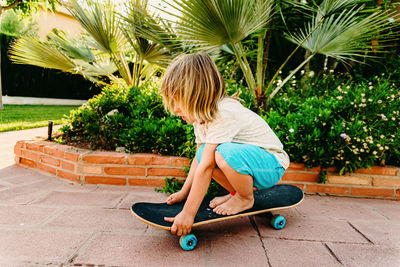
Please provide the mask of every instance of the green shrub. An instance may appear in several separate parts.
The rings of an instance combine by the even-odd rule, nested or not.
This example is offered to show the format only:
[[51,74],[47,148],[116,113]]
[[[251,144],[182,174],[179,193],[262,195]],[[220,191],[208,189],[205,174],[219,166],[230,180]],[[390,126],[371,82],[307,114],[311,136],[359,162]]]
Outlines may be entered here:
[[117,86],[105,88],[102,93],[88,101],[89,102],[78,109],[71,112],[67,119],[69,123],[62,127],[65,142],[78,142],[89,143],[92,149],[98,149],[114,150],[118,147],[124,147],[125,151],[130,152],[145,152],[181,156],[193,156],[194,136],[192,126],[185,123],[178,117],[168,115],[165,111],[162,104],[162,99],[154,87],[149,85],[139,88],[122,89]]
[[275,131],[285,145],[285,149],[289,154],[292,162],[303,162],[309,167],[320,166],[326,168],[335,166],[339,168],[340,173],[353,171],[360,168],[367,168],[376,164],[400,165],[400,123],[399,119],[400,111],[400,96],[399,87],[384,75],[380,77],[376,76],[367,81],[356,83],[347,77],[327,76],[308,85],[308,90],[300,90],[306,86],[292,83],[275,99],[270,110],[262,116]]

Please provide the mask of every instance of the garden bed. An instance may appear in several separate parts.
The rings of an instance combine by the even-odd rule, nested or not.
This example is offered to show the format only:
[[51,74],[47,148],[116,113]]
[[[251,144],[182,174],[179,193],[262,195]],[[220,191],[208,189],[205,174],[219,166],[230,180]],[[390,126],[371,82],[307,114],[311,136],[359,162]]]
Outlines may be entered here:
[[[164,186],[166,177],[175,177],[183,180],[186,174],[183,168],[189,166],[190,161],[188,158],[144,153],[131,154],[102,151],[93,151],[50,142],[33,140],[34,141],[21,141],[17,142],[14,149],[16,157],[15,159],[17,164],[31,167],[80,184],[102,184],[126,186],[154,186],[159,187]],[[326,183],[318,183],[320,174],[320,168],[305,169],[304,164],[292,163],[283,176],[281,183],[292,184],[301,188],[305,193],[314,194],[325,194],[341,196],[381,198],[400,200],[400,167],[385,167],[375,166],[370,169],[360,169],[351,174],[339,175],[335,168],[329,168]]]

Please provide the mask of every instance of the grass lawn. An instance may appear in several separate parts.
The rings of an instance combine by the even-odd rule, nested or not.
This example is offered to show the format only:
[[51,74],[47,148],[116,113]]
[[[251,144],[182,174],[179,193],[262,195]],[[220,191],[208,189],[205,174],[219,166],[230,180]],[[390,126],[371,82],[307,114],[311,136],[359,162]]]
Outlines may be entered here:
[[54,124],[61,124],[63,118],[65,114],[69,114],[69,111],[79,106],[60,106],[38,105],[4,105],[4,110],[0,110],[0,132],[26,129],[47,126],[49,120],[54,121]]

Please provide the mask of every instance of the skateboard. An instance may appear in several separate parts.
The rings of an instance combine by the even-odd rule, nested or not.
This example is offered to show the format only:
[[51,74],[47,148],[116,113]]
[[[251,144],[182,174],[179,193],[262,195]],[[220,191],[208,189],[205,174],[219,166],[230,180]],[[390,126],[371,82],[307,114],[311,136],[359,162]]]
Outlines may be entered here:
[[[193,228],[200,225],[253,215],[265,213],[270,219],[270,223],[273,228],[279,230],[284,228],[286,221],[284,217],[280,215],[272,215],[272,211],[282,210],[294,207],[300,204],[303,199],[303,193],[301,189],[292,185],[279,184],[267,189],[258,190],[254,191],[254,196],[255,202],[252,208],[235,215],[221,215],[214,213],[212,208],[209,207],[209,203],[215,196],[206,196],[202,202],[194,220]],[[164,221],[164,217],[175,217],[183,208],[184,202],[169,205],[165,203],[153,203],[139,202],[132,205],[131,211],[136,218],[151,226],[166,230],[170,230],[172,223]],[[195,248],[197,244],[197,237],[194,234],[182,235],[179,242],[183,250],[191,250]]]

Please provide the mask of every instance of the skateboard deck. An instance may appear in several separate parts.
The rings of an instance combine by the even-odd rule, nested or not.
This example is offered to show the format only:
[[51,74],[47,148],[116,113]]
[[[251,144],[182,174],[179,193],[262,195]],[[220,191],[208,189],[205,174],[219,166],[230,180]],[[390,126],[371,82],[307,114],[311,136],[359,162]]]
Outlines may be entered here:
[[[215,196],[206,196],[202,202],[198,211],[195,217],[193,227],[204,224],[236,218],[254,215],[293,207],[299,204],[303,199],[303,194],[302,190],[295,186],[280,184],[267,189],[265,189],[254,191],[254,196],[255,202],[252,208],[235,215],[221,215],[214,213],[212,208],[209,207],[209,203]],[[167,230],[170,230],[172,223],[164,221],[164,217],[175,217],[183,208],[185,202],[177,203],[170,205],[163,203],[152,203],[140,202],[132,205],[131,211],[136,218],[151,226]]]

